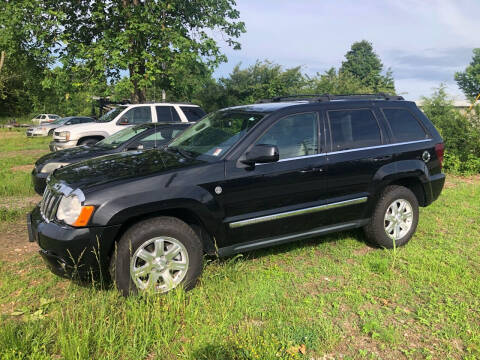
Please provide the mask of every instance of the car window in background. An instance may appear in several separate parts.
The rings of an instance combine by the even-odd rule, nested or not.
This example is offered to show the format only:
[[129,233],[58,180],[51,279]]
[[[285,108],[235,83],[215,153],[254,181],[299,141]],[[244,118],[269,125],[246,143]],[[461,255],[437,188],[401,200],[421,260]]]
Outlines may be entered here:
[[157,117],[157,121],[161,123],[162,122],[179,122],[181,121],[179,116],[177,112],[173,106],[158,106],[156,107]]
[[123,111],[125,110],[125,107],[121,106],[120,106],[109,111],[103,115],[97,120],[95,121],[100,122],[109,122],[111,121]]
[[96,145],[100,146],[104,146],[113,148],[117,147],[126,141],[139,134],[147,130],[147,127],[129,127],[122,130],[100,141]]
[[92,122],[95,121],[91,118],[80,118],[80,123],[85,123]]
[[59,119],[58,119],[52,122],[52,124],[63,124],[67,122],[70,118],[61,118]]
[[180,107],[187,118],[188,122],[195,122],[199,120],[204,116],[207,114],[201,108],[197,107],[190,107],[182,106]]
[[261,119],[267,114],[263,113],[255,113],[228,111],[220,111],[209,114],[200,121],[186,130],[174,140],[170,144],[167,149],[174,151],[181,151],[189,153],[192,157],[196,157],[211,161],[224,154],[236,143]]
[[315,113],[302,113],[288,116],[280,120],[271,127],[255,144],[263,144],[274,145],[278,147],[280,159],[284,159],[293,158],[316,154],[318,149],[317,142],[318,131],[317,128],[317,117]]
[[146,136],[138,141],[138,143],[143,145],[145,149],[150,148],[159,147],[168,143],[186,129],[184,128],[177,128],[177,129],[170,127],[159,127],[155,132]]
[[412,141],[425,139],[427,136],[426,132],[417,120],[408,110],[402,109],[383,108],[382,110],[386,117],[396,141],[402,142],[407,141]]
[[135,107],[126,112],[123,116],[122,114],[122,119],[126,118],[127,120],[128,118],[128,124],[137,124],[148,123],[152,122],[151,115],[151,111],[150,106],[142,106],[138,107]]
[[342,110],[328,111],[332,140],[332,151],[338,151],[350,149],[380,145],[382,144],[380,128],[371,110],[364,109],[357,110]]
[[46,115],[41,115],[40,119],[45,119],[46,117]]

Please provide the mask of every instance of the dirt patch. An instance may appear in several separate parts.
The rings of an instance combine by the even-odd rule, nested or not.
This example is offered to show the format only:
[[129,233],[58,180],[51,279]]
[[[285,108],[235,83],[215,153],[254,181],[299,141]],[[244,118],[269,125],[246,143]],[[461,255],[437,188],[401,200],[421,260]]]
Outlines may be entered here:
[[33,196],[27,197],[1,197],[0,200],[0,208],[2,207],[8,209],[19,209],[31,207],[39,203],[41,199],[41,196],[37,195]]
[[375,249],[367,245],[366,245],[362,247],[353,251],[353,254],[357,256],[363,256],[375,250]]
[[0,246],[2,250],[0,253],[0,260],[8,262],[15,262],[20,257],[24,258],[27,255],[33,254],[38,250],[38,246],[36,243],[32,243],[28,241],[27,227],[26,222],[18,222],[20,223],[4,224],[0,227]]
[[29,165],[22,165],[14,166],[10,169],[14,172],[27,172],[27,173],[31,171],[32,169],[32,165],[28,164]]
[[48,153],[50,151],[40,150],[18,150],[16,151],[6,151],[0,152],[0,158],[8,158],[20,156],[30,156],[39,157]]
[[453,188],[462,183],[472,185],[480,185],[480,174],[468,176],[459,176],[447,174],[445,183],[444,187],[448,189],[449,188]]

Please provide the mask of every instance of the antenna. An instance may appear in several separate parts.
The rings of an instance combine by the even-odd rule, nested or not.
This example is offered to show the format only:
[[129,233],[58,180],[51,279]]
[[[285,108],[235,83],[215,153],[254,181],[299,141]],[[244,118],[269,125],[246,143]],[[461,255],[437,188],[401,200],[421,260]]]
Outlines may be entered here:
[[157,122],[155,122],[154,125],[154,149],[158,148],[157,147]]

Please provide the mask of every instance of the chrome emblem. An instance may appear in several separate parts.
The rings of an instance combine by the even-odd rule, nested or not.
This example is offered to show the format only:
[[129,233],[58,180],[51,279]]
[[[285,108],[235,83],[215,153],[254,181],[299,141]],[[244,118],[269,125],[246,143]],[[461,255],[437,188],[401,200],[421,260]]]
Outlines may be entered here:
[[221,186],[216,186],[214,190],[217,195],[220,195],[221,194],[223,190]]
[[422,155],[422,160],[426,163],[430,161],[431,157],[430,153],[428,151],[424,151]]

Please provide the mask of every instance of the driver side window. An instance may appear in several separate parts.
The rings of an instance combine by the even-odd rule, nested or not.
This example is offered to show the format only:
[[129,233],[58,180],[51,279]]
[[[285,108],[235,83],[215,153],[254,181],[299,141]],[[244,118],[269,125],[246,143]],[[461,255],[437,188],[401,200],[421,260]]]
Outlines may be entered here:
[[318,146],[317,134],[318,134],[316,113],[302,113],[285,117],[277,122],[258,140],[256,144],[262,144],[275,145],[278,147],[280,159],[285,159],[317,154]]
[[128,119],[128,124],[137,124],[148,123],[152,122],[151,117],[151,110],[149,106],[144,106],[140,107],[135,107],[126,112],[122,117],[122,119],[124,118]]

